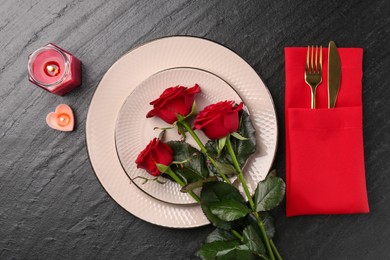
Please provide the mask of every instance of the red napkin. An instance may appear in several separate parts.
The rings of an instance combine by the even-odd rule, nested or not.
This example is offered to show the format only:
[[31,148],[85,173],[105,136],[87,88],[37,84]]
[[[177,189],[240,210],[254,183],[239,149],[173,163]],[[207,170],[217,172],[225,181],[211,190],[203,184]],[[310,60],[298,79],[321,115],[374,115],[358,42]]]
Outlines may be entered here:
[[319,214],[339,214],[368,213],[369,209],[366,188],[363,143],[362,120],[362,66],[363,50],[359,48],[338,48],[341,62],[342,75],[340,87],[335,109],[328,109],[327,86],[327,69],[328,61],[327,48],[323,48],[323,75],[322,82],[317,89],[316,104],[318,109],[310,109],[310,87],[304,82],[304,74],[307,48],[295,47],[287,47],[285,51],[286,92],[285,101],[286,129],[286,212],[288,216]]

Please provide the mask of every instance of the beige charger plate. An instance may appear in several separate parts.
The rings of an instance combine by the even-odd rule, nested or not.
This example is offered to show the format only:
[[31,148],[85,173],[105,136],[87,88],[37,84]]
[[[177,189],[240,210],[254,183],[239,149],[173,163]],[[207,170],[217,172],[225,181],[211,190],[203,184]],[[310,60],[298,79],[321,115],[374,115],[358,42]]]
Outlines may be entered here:
[[[130,181],[123,169],[117,155],[115,143],[115,128],[118,115],[123,104],[134,89],[146,79],[158,72],[172,68],[185,67],[198,68],[216,75],[226,81],[239,95],[247,106],[257,133],[257,152],[248,162],[245,170],[246,178],[250,183],[256,183],[264,179],[272,164],[275,155],[277,142],[277,122],[273,102],[268,90],[260,78],[247,62],[232,51],[221,45],[208,40],[185,36],[173,36],[159,39],[152,41],[132,50],[117,61],[107,72],[98,86],[91,102],[87,116],[86,129],[87,148],[93,168],[100,182],[109,195],[121,206],[134,215],[148,222],[163,226],[179,228],[187,228],[201,226],[209,223],[198,205],[177,205],[160,201],[146,194]],[[250,187],[252,192],[255,187]]]

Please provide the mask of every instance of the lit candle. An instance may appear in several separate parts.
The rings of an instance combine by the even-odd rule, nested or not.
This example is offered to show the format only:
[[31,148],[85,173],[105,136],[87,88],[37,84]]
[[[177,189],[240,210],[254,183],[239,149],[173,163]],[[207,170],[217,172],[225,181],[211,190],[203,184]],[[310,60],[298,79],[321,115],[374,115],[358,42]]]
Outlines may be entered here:
[[69,124],[70,120],[70,119],[69,115],[65,114],[62,114],[58,116],[58,118],[57,122],[59,126],[65,126]]
[[29,56],[28,66],[29,80],[33,83],[51,93],[59,95],[64,95],[81,84],[81,62],[71,54],[64,50],[53,44],[49,44],[37,50]]
[[74,128],[74,116],[72,110],[68,105],[64,104],[61,104],[56,107],[55,112],[51,112],[47,115],[46,120],[47,124],[52,128],[61,131],[72,131]]
[[53,62],[49,62],[45,67],[44,69],[46,74],[49,76],[53,77],[57,76],[60,72],[60,68],[58,64],[59,63]]

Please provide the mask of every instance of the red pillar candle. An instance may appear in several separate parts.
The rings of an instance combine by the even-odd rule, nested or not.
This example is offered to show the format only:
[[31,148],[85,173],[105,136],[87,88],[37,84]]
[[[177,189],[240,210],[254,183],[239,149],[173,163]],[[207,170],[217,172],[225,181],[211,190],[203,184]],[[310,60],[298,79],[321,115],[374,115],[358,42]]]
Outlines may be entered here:
[[55,45],[51,43],[37,50],[29,56],[28,65],[29,81],[51,93],[59,95],[64,95],[81,84],[81,62],[71,54]]

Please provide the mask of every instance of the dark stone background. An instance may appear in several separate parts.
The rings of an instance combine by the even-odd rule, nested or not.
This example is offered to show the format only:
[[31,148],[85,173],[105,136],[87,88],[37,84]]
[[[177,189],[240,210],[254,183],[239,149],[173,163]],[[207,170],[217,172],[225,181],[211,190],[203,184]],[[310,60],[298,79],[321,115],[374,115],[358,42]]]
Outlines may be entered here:
[[[131,215],[115,203],[105,192],[96,178],[89,162],[85,142],[85,123],[88,106],[99,81],[114,62],[131,48],[150,40],[169,35],[190,35],[202,37],[222,43],[236,52],[251,64],[267,85],[274,99],[280,126],[278,150],[274,166],[283,178],[285,173],[284,107],[284,46],[326,45],[330,39],[335,40],[339,47],[364,47],[364,75],[363,84],[365,149],[368,193],[371,210],[369,215],[285,217],[285,204],[275,211],[277,234],[275,241],[285,259],[389,259],[390,221],[390,149],[389,145],[390,51],[390,1],[272,1],[192,1],[186,0],[164,1],[144,1],[66,0],[42,1],[2,0],[0,4],[0,250],[0,259],[191,259],[206,235],[213,229],[209,226],[186,230],[164,228],[147,223]],[[83,85],[64,97],[48,94],[27,81],[27,58],[30,53],[49,42],[53,42],[72,53],[83,62]],[[77,129],[71,133],[61,133],[48,128],[44,117],[60,103],[67,103],[73,108],[77,119]]]

